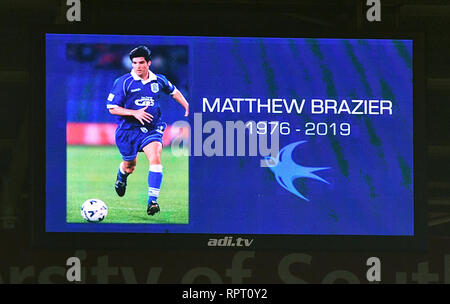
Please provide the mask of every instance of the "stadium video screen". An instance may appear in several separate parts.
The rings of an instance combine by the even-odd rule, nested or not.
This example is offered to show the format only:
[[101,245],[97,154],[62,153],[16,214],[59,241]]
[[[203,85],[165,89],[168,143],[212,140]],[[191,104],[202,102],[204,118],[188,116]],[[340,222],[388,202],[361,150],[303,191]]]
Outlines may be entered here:
[[413,41],[404,39],[368,39],[280,38],[59,34],[46,34],[46,232],[148,233],[403,236],[414,236],[413,115]]

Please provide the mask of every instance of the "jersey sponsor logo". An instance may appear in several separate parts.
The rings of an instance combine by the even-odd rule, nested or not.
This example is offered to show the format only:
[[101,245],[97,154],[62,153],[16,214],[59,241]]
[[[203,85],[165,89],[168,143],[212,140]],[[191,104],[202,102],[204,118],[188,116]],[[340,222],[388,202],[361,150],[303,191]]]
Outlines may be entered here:
[[132,93],[135,92],[141,91],[141,88],[135,88],[137,89],[132,89],[131,91]]
[[139,106],[153,106],[155,104],[154,101],[153,97],[151,97],[145,96],[135,100],[135,104]]
[[107,101],[108,100],[109,101],[113,101],[115,95],[111,93],[108,95]]
[[159,87],[158,83],[152,83],[151,86],[151,90],[154,94],[155,93],[159,92]]

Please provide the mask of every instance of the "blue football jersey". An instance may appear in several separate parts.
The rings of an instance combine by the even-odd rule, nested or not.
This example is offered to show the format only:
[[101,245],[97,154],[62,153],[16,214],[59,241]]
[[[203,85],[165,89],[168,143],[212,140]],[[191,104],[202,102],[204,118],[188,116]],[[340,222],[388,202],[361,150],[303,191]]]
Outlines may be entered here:
[[[154,117],[151,123],[145,122],[145,127],[151,129],[155,127],[160,120],[161,114],[159,100],[162,93],[173,95],[176,91],[176,87],[164,76],[159,74],[155,74],[150,71],[148,79],[144,81],[132,70],[131,72],[122,76],[115,80],[113,87],[107,99],[107,108],[109,109],[119,106],[128,109],[137,110],[147,106],[146,112],[150,113]],[[138,120],[131,116],[119,116],[119,124],[118,129],[131,129],[143,126]]]

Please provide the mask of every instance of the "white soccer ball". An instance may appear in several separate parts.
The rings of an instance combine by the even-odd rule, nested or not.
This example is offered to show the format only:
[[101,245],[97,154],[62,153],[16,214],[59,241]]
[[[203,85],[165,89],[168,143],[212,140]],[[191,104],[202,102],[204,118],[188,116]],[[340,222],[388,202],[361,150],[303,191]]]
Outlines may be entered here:
[[81,214],[84,219],[90,222],[99,222],[105,219],[107,215],[108,211],[106,204],[101,200],[97,199],[87,199],[82,205],[81,210]]

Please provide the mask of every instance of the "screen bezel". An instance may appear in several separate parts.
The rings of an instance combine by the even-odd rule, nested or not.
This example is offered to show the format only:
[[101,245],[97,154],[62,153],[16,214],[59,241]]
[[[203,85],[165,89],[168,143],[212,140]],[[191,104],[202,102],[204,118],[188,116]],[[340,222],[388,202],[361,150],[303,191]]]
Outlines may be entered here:
[[[246,249],[324,250],[347,250],[420,251],[426,250],[426,206],[425,183],[426,179],[425,94],[425,42],[424,35],[420,33],[311,33],[302,32],[294,33],[279,32],[261,33],[261,31],[230,30],[226,31],[211,28],[206,31],[199,31],[187,33],[187,29],[154,33],[131,30],[98,27],[94,30],[83,27],[53,26],[37,29],[33,36],[34,54],[32,62],[32,120],[31,129],[32,139],[31,152],[33,164],[31,177],[32,191],[31,221],[32,225],[31,246],[41,248],[76,248],[114,249],[137,248],[160,249]],[[413,132],[414,178],[414,236],[373,236],[351,235],[284,235],[240,234],[144,233],[87,233],[65,232],[46,232],[46,207],[45,203],[46,167],[45,149],[46,130],[45,125],[46,117],[45,34],[96,34],[182,36],[233,37],[318,38],[363,39],[409,39],[413,41],[413,118],[414,128]],[[219,239],[230,236],[236,238],[254,239],[251,247],[208,247],[209,239]]]

